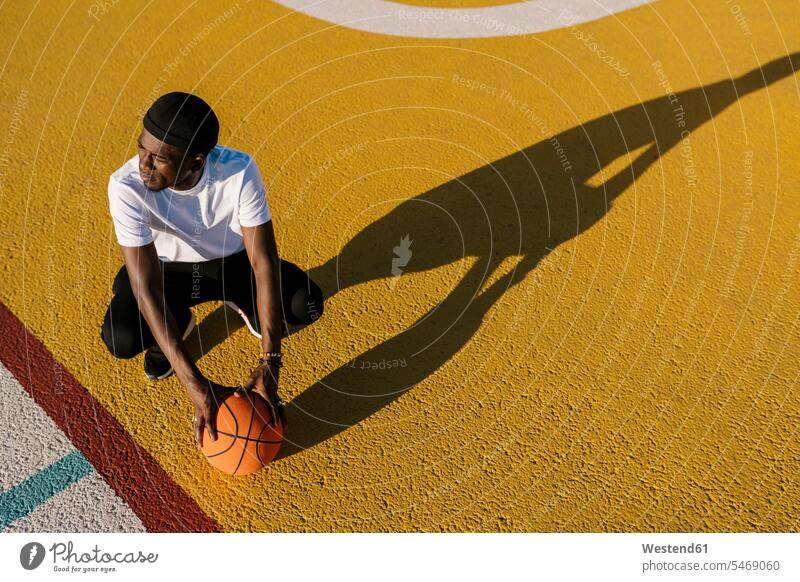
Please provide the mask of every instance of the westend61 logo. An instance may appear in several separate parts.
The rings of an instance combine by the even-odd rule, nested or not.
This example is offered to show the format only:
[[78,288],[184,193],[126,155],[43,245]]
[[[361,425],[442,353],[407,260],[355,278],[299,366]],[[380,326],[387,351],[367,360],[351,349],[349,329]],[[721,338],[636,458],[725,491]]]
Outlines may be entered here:
[[49,552],[52,557],[54,572],[77,572],[84,573],[97,572],[106,573],[118,571],[115,564],[151,564],[156,562],[158,558],[158,553],[128,552],[105,552],[97,545],[85,552],[76,552],[72,540],[65,543],[54,543],[47,551],[43,545],[37,542],[31,542],[24,545],[20,552],[20,564],[27,570],[33,570],[40,566]]

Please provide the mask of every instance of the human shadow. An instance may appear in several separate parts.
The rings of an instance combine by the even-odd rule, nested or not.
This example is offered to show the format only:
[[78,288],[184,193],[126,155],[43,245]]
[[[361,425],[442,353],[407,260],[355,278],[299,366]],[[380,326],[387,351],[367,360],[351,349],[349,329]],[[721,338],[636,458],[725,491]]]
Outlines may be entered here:
[[[696,165],[704,158],[692,143],[691,133],[744,96],[793,74],[800,60],[796,52],[770,62],[743,75],[629,106],[572,128],[409,199],[359,233],[334,257],[308,272],[328,296],[353,285],[392,277],[392,251],[406,234],[411,237],[410,258],[402,270],[403,274],[426,271],[474,256],[471,266],[445,299],[401,333],[367,351],[310,386],[287,406],[289,424],[279,459],[324,441],[366,418],[430,376],[471,340],[491,308],[509,288],[524,280],[545,255],[601,221],[616,198],[628,189],[660,156],[680,145],[685,181],[669,184],[668,192],[688,191],[696,178]],[[508,257],[519,257],[517,265],[479,293],[489,275]]]

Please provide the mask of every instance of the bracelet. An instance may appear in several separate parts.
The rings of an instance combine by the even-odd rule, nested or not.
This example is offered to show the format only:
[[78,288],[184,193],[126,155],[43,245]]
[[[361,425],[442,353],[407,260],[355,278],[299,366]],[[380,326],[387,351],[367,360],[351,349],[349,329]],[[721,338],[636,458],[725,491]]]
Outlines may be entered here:
[[259,359],[259,365],[270,364],[274,364],[278,367],[282,367],[282,356],[280,352],[264,352]]

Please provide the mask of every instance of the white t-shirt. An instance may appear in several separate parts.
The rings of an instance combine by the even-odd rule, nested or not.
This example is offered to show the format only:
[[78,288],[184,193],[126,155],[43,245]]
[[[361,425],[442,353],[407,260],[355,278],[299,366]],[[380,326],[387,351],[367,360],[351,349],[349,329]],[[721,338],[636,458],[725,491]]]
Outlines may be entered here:
[[109,207],[119,245],[132,247],[143,246],[153,241],[161,261],[202,262],[227,256],[245,249],[240,226],[256,226],[270,221],[271,215],[261,174],[254,159],[247,153],[217,145],[208,154],[201,178],[192,189],[181,191],[168,188],[158,191],[150,191],[140,179],[138,153],[110,176],[108,188]]

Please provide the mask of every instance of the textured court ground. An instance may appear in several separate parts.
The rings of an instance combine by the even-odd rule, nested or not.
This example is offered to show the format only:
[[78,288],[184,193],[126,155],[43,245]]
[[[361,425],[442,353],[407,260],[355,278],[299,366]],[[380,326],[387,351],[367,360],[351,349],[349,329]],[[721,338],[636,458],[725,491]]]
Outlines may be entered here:
[[[9,530],[438,531],[797,531],[800,527],[800,291],[799,57],[797,2],[654,1],[586,20],[575,16],[594,2],[540,3],[552,26],[533,32],[455,9],[494,10],[538,2],[407,1],[393,7],[394,18],[332,10],[344,25],[291,9],[310,2],[219,2],[46,2],[0,4],[0,159],[3,333],[0,526]],[[282,387],[290,422],[280,459],[252,478],[232,478],[214,471],[192,444],[190,403],[177,379],[148,383],[139,358],[116,362],[101,343],[99,329],[121,259],[107,207],[107,177],[133,154],[143,112],[158,95],[174,90],[194,91],[214,106],[222,125],[220,143],[253,153],[266,180],[280,253],[309,271],[328,294],[324,318],[284,340]],[[260,346],[232,313],[216,303],[195,308],[201,326],[188,341],[201,369],[220,383],[238,384],[247,378]]]

